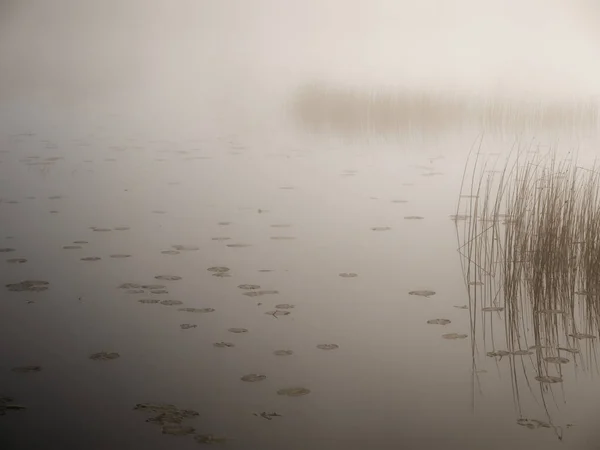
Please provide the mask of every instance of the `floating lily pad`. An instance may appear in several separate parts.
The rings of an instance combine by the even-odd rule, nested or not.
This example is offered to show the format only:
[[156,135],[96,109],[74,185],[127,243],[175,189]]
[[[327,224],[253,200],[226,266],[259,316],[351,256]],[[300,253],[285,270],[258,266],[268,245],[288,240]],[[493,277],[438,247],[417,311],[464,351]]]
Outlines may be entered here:
[[550,363],[557,364],[566,364],[570,362],[571,361],[567,358],[556,356],[553,356],[549,357],[545,357],[544,360]]
[[295,240],[296,238],[297,237],[289,236],[273,236],[269,238],[272,240]]
[[37,365],[29,365],[25,366],[22,366],[13,368],[12,371],[18,373],[34,373],[41,372],[42,368],[41,366]]
[[17,250],[13,248],[12,248],[0,248],[0,253],[4,253],[13,252]]
[[7,259],[6,262],[10,264],[22,264],[27,262],[27,259],[23,258],[10,258],[12,259]]
[[198,435],[194,436],[194,438],[198,443],[203,444],[221,444],[226,442],[227,438],[222,437],[218,437],[211,434],[207,434],[209,435]]
[[160,304],[167,306],[174,306],[183,304],[183,302],[178,300],[162,300],[164,301],[160,301]]
[[392,203],[401,204],[408,203],[408,201],[406,200],[392,200]]
[[222,222],[218,222],[218,225],[222,226],[226,226],[231,224],[231,222],[224,221]]
[[62,247],[64,249],[70,250],[79,249],[83,248],[79,245],[67,245]]
[[224,272],[217,272],[212,274],[212,276],[216,277],[224,278],[228,277],[230,277],[232,276],[228,273]]
[[465,310],[469,308],[468,307],[467,305],[455,305],[454,308],[461,309]]
[[211,239],[211,240],[216,241],[226,241],[232,239],[229,237],[214,237],[212,238]]
[[386,231],[391,230],[391,227],[387,227],[383,226],[385,227],[372,227],[371,230],[374,231]]
[[195,328],[198,326],[195,324],[181,324],[180,327],[181,329],[185,330],[193,328]]
[[446,325],[451,323],[451,321],[447,319],[432,319],[427,321],[427,324]]
[[244,328],[229,328],[228,331],[234,333],[238,334],[243,333],[247,333],[248,331],[248,329]]
[[264,412],[260,412],[262,413],[253,413],[254,417],[255,416],[261,417],[268,420],[272,420],[273,417],[282,417],[282,415],[275,412],[270,413]]
[[481,281],[472,281],[467,284],[470,286],[482,286],[485,284]]
[[114,360],[120,357],[120,354],[116,352],[103,352],[105,351],[101,352],[95,353],[90,356],[90,359],[98,361]]
[[498,350],[500,351],[487,352],[487,356],[490,357],[498,357],[503,358],[501,357],[507,356],[511,354],[511,352],[504,350]]
[[113,230],[109,228],[105,228],[91,227],[92,230],[96,232],[109,232]]
[[157,304],[161,301],[157,299],[141,299],[137,302],[144,304]]
[[409,291],[409,295],[411,295],[427,297],[427,298],[436,294],[436,292],[431,290],[416,290],[414,291]]
[[18,283],[7,284],[6,287],[9,291],[16,292],[41,292],[49,289],[49,282],[45,281],[37,280],[25,280]]
[[120,227],[115,227],[114,230],[119,231],[125,231],[130,230],[130,227],[122,226]]
[[339,276],[345,278],[351,278],[358,277],[358,274],[356,273],[340,273]]
[[292,388],[287,388],[279,389],[277,392],[278,395],[283,395],[291,397],[297,397],[306,395],[310,393],[311,392],[309,389],[300,387],[290,387]]
[[316,346],[318,349],[327,350],[334,350],[339,348],[339,345],[335,344],[320,344]]
[[545,310],[536,311],[536,313],[541,314],[546,314],[561,315],[565,314],[565,311],[556,309],[543,309]]
[[277,310],[272,310],[274,311],[269,311],[265,312],[265,314],[274,316],[276,317],[281,316],[285,316],[290,314],[290,312],[289,311]]
[[442,338],[450,340],[460,339],[464,339],[468,337],[468,335],[466,334],[449,333],[447,334],[442,335]]
[[177,281],[182,279],[182,277],[174,275],[158,275],[154,277],[155,279],[169,281]]
[[120,289],[137,289],[141,288],[141,285],[137,283],[124,283],[117,287]]
[[217,273],[223,273],[228,272],[231,270],[227,267],[218,266],[216,267],[211,267],[207,269],[207,271]]
[[291,350],[277,350],[273,352],[274,355],[279,356],[289,356],[293,354],[293,351]]
[[472,217],[469,215],[451,215],[450,218],[455,221],[459,221],[466,220],[470,219]]
[[159,289],[155,290],[151,290],[150,293],[158,295],[168,294],[169,292],[168,290],[164,289]]
[[83,261],[93,262],[101,260],[101,258],[96,256],[91,256],[89,257],[84,257],[79,259]]
[[586,339],[596,339],[596,336],[590,334],[582,333],[574,333],[568,335],[579,340]]
[[500,312],[504,310],[504,307],[498,307],[492,306],[494,307],[485,307],[481,309],[484,312]]
[[521,350],[517,350],[512,352],[513,355],[518,356],[524,356],[531,355],[534,353],[528,350],[523,349]]
[[141,294],[145,292],[143,289],[131,289],[124,292],[127,294],[135,295],[137,294]]
[[265,273],[273,272],[275,270],[271,269],[259,269],[258,272]]
[[279,309],[292,309],[296,306],[292,304],[279,304],[274,306],[276,307],[274,308]]
[[260,287],[259,285],[249,284],[242,284],[238,286],[239,289],[246,290],[255,290],[260,289]]
[[255,290],[251,291],[245,292],[242,294],[250,297],[254,297],[266,295],[274,295],[279,293],[279,291],[275,290],[260,290],[258,291]]
[[230,348],[236,346],[232,343],[228,342],[216,342],[218,343],[214,343],[213,346],[219,348]]
[[540,382],[550,384],[559,383],[563,381],[561,377],[553,376],[538,376],[534,378]]
[[165,289],[166,287],[165,285],[155,284],[148,284],[140,286],[142,289],[155,290]]
[[234,248],[242,248],[249,247],[252,245],[248,244],[239,243],[237,244],[227,244],[227,247]]
[[190,245],[172,245],[172,248],[178,251],[198,251],[200,248],[201,247]]
[[119,259],[128,258],[132,256],[133,255],[127,254],[111,254],[110,257],[111,258]]
[[574,354],[580,353],[580,350],[576,348],[569,348],[559,347],[558,350],[560,350],[568,352]]
[[265,375],[257,374],[249,374],[241,377],[241,380],[247,382],[256,382],[265,380],[267,378]]
[[87,244],[90,242],[82,240],[77,240],[79,241],[74,241],[73,244]]
[[421,216],[420,216],[405,216],[404,219],[407,220],[421,220],[425,218]]
[[161,251],[161,254],[171,255],[175,255],[180,254],[180,252],[176,250],[164,250],[166,251]]
[[213,312],[216,310],[213,308],[200,308],[186,307],[184,308],[179,308],[178,311],[196,313],[208,313]]

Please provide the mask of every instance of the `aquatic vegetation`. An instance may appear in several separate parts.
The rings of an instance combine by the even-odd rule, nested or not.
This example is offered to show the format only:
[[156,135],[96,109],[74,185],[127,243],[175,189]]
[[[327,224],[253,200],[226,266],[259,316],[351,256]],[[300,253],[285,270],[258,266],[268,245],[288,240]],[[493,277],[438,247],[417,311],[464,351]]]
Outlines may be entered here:
[[252,245],[250,244],[236,243],[238,244],[227,244],[227,247],[234,248],[242,248],[249,247]]
[[540,382],[543,383],[549,384],[560,383],[563,381],[561,377],[553,376],[549,376],[545,375],[547,376],[536,376],[535,379]]
[[391,230],[391,227],[383,226],[379,227],[372,227],[371,230],[374,231],[387,231]]
[[83,248],[79,245],[67,245],[62,247],[64,249],[70,250],[79,249]]
[[181,324],[180,327],[183,330],[192,329],[190,328],[195,328],[198,326],[195,324]]
[[141,294],[145,292],[143,289],[130,289],[125,291],[126,294],[136,295],[137,294]]
[[249,284],[242,284],[238,286],[239,289],[246,290],[255,290],[260,289],[260,287],[259,285]]
[[195,433],[195,428],[188,426],[175,423],[167,423],[162,426],[162,434],[179,435],[187,435]]
[[257,374],[249,374],[241,377],[241,380],[247,382],[256,382],[265,380],[267,378],[265,375]]
[[245,295],[249,297],[255,297],[267,295],[274,295],[279,293],[279,291],[275,290],[251,290],[253,291],[248,291],[243,293],[243,295]]
[[420,216],[405,216],[404,219],[407,220],[421,220],[425,218],[421,216]]
[[596,339],[596,336],[591,334],[583,333],[570,333],[569,336],[579,340],[586,339]]
[[162,253],[160,254],[171,255],[176,255],[180,254],[180,251],[174,250],[165,250],[160,252]]
[[293,354],[293,351],[291,350],[277,350],[273,352],[274,355],[279,356],[289,356]]
[[113,230],[109,228],[94,227],[91,227],[92,230],[96,232],[109,232]]
[[553,357],[546,357],[543,359],[547,362],[555,364],[566,364],[570,362],[571,361],[567,358],[555,356],[551,356]]
[[211,240],[216,241],[224,241],[229,240],[232,238],[228,237],[212,237]]
[[121,259],[128,258],[132,256],[133,255],[127,254],[112,254],[111,253],[110,258]]
[[510,351],[502,350],[498,350],[500,351],[487,352],[487,356],[490,357],[498,357],[502,358],[511,354],[511,352]]
[[27,262],[28,260],[25,258],[10,258],[12,259],[7,259],[6,262],[10,264],[22,264]]
[[288,228],[292,226],[291,224],[273,224],[269,226],[275,228]]
[[12,248],[0,248],[0,253],[4,253],[13,252],[17,250],[13,248]]
[[192,245],[181,245],[177,244],[179,245],[173,245],[171,246],[174,250],[179,251],[197,251],[201,248],[200,247]]
[[124,283],[118,286],[119,289],[137,289],[141,288],[141,285],[137,283],[132,283],[126,282],[128,283]]
[[101,259],[101,257],[93,256],[88,256],[90,257],[86,257],[80,258],[81,261],[85,261],[90,262],[100,261]]
[[178,281],[182,279],[182,277],[174,275],[158,275],[154,277],[155,279],[167,281]]
[[112,360],[116,359],[120,357],[120,354],[116,352],[107,352],[103,351],[101,352],[95,353],[90,356],[90,359],[97,361],[103,361]]
[[15,404],[13,398],[2,395],[0,395],[0,416],[5,415],[7,411],[17,411],[26,409],[26,407],[22,405]]
[[165,285],[155,284],[148,284],[144,285],[139,286],[143,289],[154,290],[158,290],[165,289],[166,287]]
[[481,311],[486,312],[500,312],[504,311],[504,307],[490,306],[492,307],[485,307],[481,308]]
[[358,274],[356,273],[340,273],[339,276],[343,278],[353,278],[358,277]]
[[204,435],[195,435],[194,437],[195,441],[201,444],[221,444],[226,442],[228,438],[222,437],[218,437],[211,434],[206,434]]
[[285,316],[291,314],[290,311],[282,310],[272,310],[274,311],[269,311],[265,312],[265,314],[275,316],[273,317]]
[[217,273],[223,273],[228,272],[231,270],[227,267],[218,266],[216,267],[211,267],[207,269],[207,271]]
[[130,227],[125,226],[121,226],[119,227],[115,227],[114,230],[117,231],[125,231],[130,230]]
[[82,240],[77,240],[79,241],[73,241],[73,244],[87,244],[90,242]]
[[318,349],[325,350],[334,350],[339,349],[339,345],[335,344],[320,344],[316,346]]
[[253,413],[253,415],[259,417],[263,418],[267,420],[272,420],[272,418],[277,417],[282,417],[282,415],[278,413],[274,412],[269,413],[262,411],[264,412],[258,413]]
[[414,291],[409,291],[409,295],[420,296],[422,296],[428,298],[436,294],[436,292],[431,290],[416,290]]
[[301,387],[291,387],[289,388],[283,388],[278,390],[277,393],[279,395],[293,397],[297,397],[307,395],[311,392],[309,389]]
[[144,304],[157,304],[161,301],[158,299],[152,299],[148,298],[150,299],[139,299],[138,302]]
[[295,305],[291,304],[278,304],[274,306],[276,307],[274,308],[279,309],[291,309],[295,308]]
[[451,321],[447,319],[432,319],[427,321],[427,324],[446,325],[451,323]]
[[187,307],[183,308],[179,308],[178,311],[196,313],[208,313],[213,312],[216,310],[213,308],[208,307],[206,308],[198,308],[190,307]]
[[8,290],[12,292],[40,292],[45,291],[49,289],[49,282],[40,280],[26,280],[16,283],[12,283],[5,285]]
[[40,372],[42,371],[42,367],[38,365],[26,365],[28,366],[23,366],[12,368],[12,371],[18,373],[35,373]]
[[273,236],[269,238],[272,240],[295,240],[296,238],[297,237],[289,236]]
[[221,348],[228,348],[235,347],[234,343],[226,342],[221,341],[223,342],[218,342],[213,344],[214,347]]
[[178,300],[164,300],[160,301],[160,304],[167,306],[175,306],[183,304],[183,302]]
[[449,333],[447,334],[442,335],[442,338],[449,340],[464,339],[468,337],[468,335],[466,334]]
[[229,328],[228,331],[234,333],[238,334],[243,333],[247,333],[249,330],[245,328],[237,328],[233,327],[235,328]]

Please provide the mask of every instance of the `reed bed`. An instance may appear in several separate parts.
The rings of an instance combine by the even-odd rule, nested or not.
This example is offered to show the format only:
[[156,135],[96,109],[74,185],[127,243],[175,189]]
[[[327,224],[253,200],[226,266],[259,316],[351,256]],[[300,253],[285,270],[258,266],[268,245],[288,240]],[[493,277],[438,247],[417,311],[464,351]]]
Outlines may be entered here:
[[290,113],[295,122],[311,132],[340,134],[345,136],[376,135],[402,135],[475,129],[498,134],[550,131],[575,135],[597,131],[599,127],[600,110],[597,103],[591,100],[566,102],[545,102],[491,98],[486,99],[461,93],[418,91],[407,89],[389,89],[369,90],[346,87],[337,87],[321,83],[305,84],[295,91],[290,103]]

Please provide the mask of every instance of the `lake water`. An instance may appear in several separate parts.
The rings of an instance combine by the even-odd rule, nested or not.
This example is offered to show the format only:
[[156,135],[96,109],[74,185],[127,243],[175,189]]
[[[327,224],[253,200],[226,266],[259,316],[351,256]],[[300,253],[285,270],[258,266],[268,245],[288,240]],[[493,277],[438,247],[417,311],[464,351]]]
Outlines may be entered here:
[[[600,396],[595,348],[589,345],[562,367],[563,382],[551,385],[535,381],[536,370],[529,356],[488,357],[487,352],[506,349],[503,313],[487,313],[485,323],[473,330],[469,310],[455,307],[470,304],[462,270],[455,214],[466,158],[479,132],[401,140],[377,138],[345,140],[334,136],[318,136],[274,122],[270,132],[252,133],[225,126],[194,132],[130,128],[119,116],[97,116],[92,121],[53,109],[36,112],[36,120],[5,120],[0,151],[0,245],[3,249],[0,274],[0,394],[27,408],[0,416],[0,446],[4,449],[78,448],[99,449],[191,449],[201,445],[191,436],[171,436],[146,420],[157,415],[134,410],[135,404],[153,402],[199,412],[183,421],[199,434],[227,438],[217,446],[234,449],[479,449],[597,449],[597,418]],[[480,153],[508,153],[516,139],[485,137]],[[48,289],[40,292],[13,292],[4,286],[25,280],[46,280]],[[582,158],[594,157],[594,139],[578,140]],[[570,147],[571,142],[537,138],[533,145]],[[120,353],[117,359],[97,362],[89,356],[103,351]],[[305,388],[311,392],[300,396],[277,395],[285,388]],[[492,327],[496,341],[483,340],[481,327]],[[251,373],[267,377],[250,383],[240,378]],[[183,304],[162,304],[140,299],[177,300]],[[421,289],[436,292],[428,297],[408,294]],[[228,267],[227,276],[215,276],[214,267]],[[42,368],[25,373],[12,369],[31,365]],[[448,325],[428,324],[431,319],[449,319]],[[215,311],[189,312],[179,308],[211,308]],[[125,283],[162,286],[118,288]],[[443,339],[452,332],[467,338]],[[274,355],[276,350],[292,350],[292,354]],[[246,333],[231,333],[230,328],[245,328]],[[317,348],[324,344],[335,344],[338,348]],[[21,257],[27,262],[4,262]],[[162,274],[182,279],[159,279]],[[269,314],[278,309],[290,315]],[[223,341],[234,346],[213,346]]]

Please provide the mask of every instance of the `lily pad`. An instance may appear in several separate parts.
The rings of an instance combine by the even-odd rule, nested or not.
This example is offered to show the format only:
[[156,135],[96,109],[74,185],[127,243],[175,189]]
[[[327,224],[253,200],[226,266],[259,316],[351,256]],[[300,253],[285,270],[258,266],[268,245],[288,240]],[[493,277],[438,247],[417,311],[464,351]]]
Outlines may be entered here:
[[176,250],[179,251],[197,251],[201,248],[200,247],[191,245],[181,245],[177,244],[179,245],[172,245],[171,247]]
[[182,277],[174,275],[158,275],[154,277],[155,279],[169,281],[177,281],[182,279]]
[[481,281],[472,281],[467,284],[470,286],[482,286],[485,284]]
[[0,253],[4,253],[13,252],[17,250],[13,248],[12,248],[0,248]]
[[27,259],[23,258],[14,258],[10,259],[7,259],[6,262],[10,264],[22,264],[27,262]]
[[258,413],[253,413],[254,417],[255,416],[261,417],[268,420],[272,420],[273,417],[282,417],[282,415],[275,412],[269,413],[263,411],[264,412]]
[[563,381],[561,377],[553,376],[538,376],[534,378],[540,382],[550,384],[559,383]]
[[451,321],[447,319],[432,319],[427,321],[427,324],[446,325],[451,323]]
[[545,310],[536,311],[536,313],[541,314],[546,314],[561,315],[565,314],[565,311],[556,309],[543,309]]
[[228,342],[216,342],[218,343],[214,343],[213,346],[219,348],[229,348],[234,347],[236,346],[232,343]]
[[230,277],[231,277],[231,274],[224,272],[215,272],[217,273],[213,273],[212,276],[217,277],[223,278]]
[[115,227],[114,230],[119,231],[126,231],[130,229],[130,227],[122,226],[120,227]]
[[218,222],[218,225],[223,226],[227,226],[231,224],[231,222],[224,221],[222,222]]
[[181,329],[185,330],[193,328],[195,328],[198,326],[195,324],[181,324],[180,327]]
[[258,290],[260,291],[253,290],[255,291],[251,291],[245,292],[242,294],[250,297],[254,297],[266,295],[272,295],[277,294],[280,292],[276,290]]
[[161,301],[157,299],[141,299],[137,302],[144,304],[157,304]]
[[95,353],[90,356],[90,359],[98,361],[114,360],[120,357],[120,354],[116,352],[106,352],[102,351],[102,352]]
[[260,287],[259,285],[249,284],[242,284],[238,286],[239,289],[248,290],[255,290],[260,289]]
[[247,333],[249,330],[245,328],[237,328],[233,327],[235,328],[229,328],[228,331],[234,333],[238,334],[243,333]]
[[211,240],[216,241],[226,241],[232,239],[229,237],[214,237],[212,238],[211,239]]
[[272,240],[295,240],[296,238],[297,237],[289,236],[273,236],[269,238]]
[[450,340],[460,339],[464,339],[468,337],[468,335],[466,334],[449,333],[447,334],[442,335],[442,338]]
[[160,295],[167,294],[170,292],[168,290],[164,289],[159,289],[157,290],[152,290],[149,292],[156,295]]
[[293,351],[291,350],[277,350],[273,352],[274,355],[279,356],[289,356],[293,354]]
[[167,306],[174,306],[183,304],[183,302],[178,300],[162,300],[164,301],[160,301],[160,304]]
[[269,311],[265,312],[265,314],[275,316],[273,317],[284,316],[289,315],[290,313],[289,311],[279,310],[272,310],[274,311]]
[[117,287],[120,289],[137,289],[141,288],[141,285],[137,283],[124,283],[120,285]]
[[569,348],[559,347],[558,350],[560,350],[568,352],[574,354],[580,353],[580,350],[576,348]]
[[507,356],[511,354],[511,352],[504,350],[498,350],[500,351],[487,352],[487,356],[490,357],[498,357],[503,358],[501,357]]
[[436,294],[436,292],[431,290],[416,290],[414,291],[409,291],[409,295],[411,295],[427,297],[427,298]]
[[421,220],[425,218],[421,216],[420,216],[405,216],[404,219],[407,220]]
[[339,345],[335,344],[320,344],[316,346],[318,349],[325,350],[334,350],[339,348]]
[[211,267],[207,269],[207,271],[217,273],[225,273],[230,271],[231,270],[227,267],[219,266],[215,267]]
[[18,283],[7,284],[6,287],[9,291],[16,292],[41,292],[49,289],[49,282],[45,281],[37,280],[25,280]]
[[164,250],[166,251],[161,251],[161,254],[172,255],[176,255],[180,254],[180,252],[176,250]]
[[235,244],[227,244],[227,247],[234,248],[242,248],[249,247],[252,245],[248,244],[239,243]]
[[290,387],[292,388],[287,388],[279,389],[277,392],[278,395],[282,395],[292,397],[297,397],[306,395],[310,393],[311,392],[309,389],[301,387]]
[[387,227],[383,226],[385,227],[372,227],[371,230],[374,231],[386,231],[391,230],[391,227]]
[[26,366],[22,366],[13,368],[12,371],[18,373],[34,373],[41,372],[42,368],[41,366],[37,365],[30,365]]
[[165,289],[166,287],[165,285],[155,284],[146,284],[140,286],[142,289],[155,290]]
[[291,304],[279,304],[274,306],[276,307],[274,308],[279,309],[291,309],[295,308],[295,305]]
[[89,256],[91,257],[86,257],[80,258],[82,261],[93,262],[101,260],[101,258],[96,256]]
[[571,361],[567,358],[556,356],[553,356],[549,357],[545,357],[544,360],[550,363],[557,364],[566,364],[570,362]]
[[504,310],[504,307],[498,307],[492,306],[494,307],[486,307],[482,308],[482,311],[485,312],[500,312]]
[[339,276],[345,278],[353,278],[358,276],[358,274],[356,273],[340,273]]
[[468,307],[467,305],[455,305],[454,308],[461,309],[465,310],[469,308]]
[[124,292],[127,294],[135,295],[137,294],[141,294],[145,292],[143,289],[131,289]]
[[127,254],[111,254],[110,257],[111,258],[119,259],[128,258],[132,256],[133,255]]
[[80,249],[83,248],[79,245],[67,245],[62,247],[62,248],[68,250]]
[[265,375],[257,374],[249,374],[241,377],[241,380],[247,382],[256,382],[265,380],[267,378]]
[[187,307],[183,308],[179,308],[178,311],[196,313],[208,313],[213,312],[216,310],[213,308],[209,308],[211,307],[205,308],[200,308]]
[[534,353],[528,350],[523,349],[521,350],[517,350],[512,352],[513,355],[518,356],[524,356],[531,355]]
[[91,227],[92,230],[96,232],[109,232],[113,230],[109,228],[105,228]]

